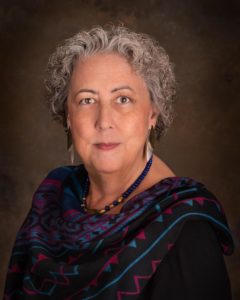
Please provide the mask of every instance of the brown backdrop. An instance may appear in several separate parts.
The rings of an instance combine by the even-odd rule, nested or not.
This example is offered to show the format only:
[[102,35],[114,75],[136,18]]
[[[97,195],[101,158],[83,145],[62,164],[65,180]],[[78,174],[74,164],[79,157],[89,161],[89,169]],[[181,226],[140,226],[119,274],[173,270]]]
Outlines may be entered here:
[[70,1],[52,0],[0,1],[1,30],[1,70],[0,74],[1,90],[1,125],[0,200],[0,274],[1,289],[4,285],[6,269],[15,235],[29,208],[32,195],[38,184],[51,168],[69,163],[64,132],[60,126],[52,122],[42,102],[43,96],[42,85],[45,67],[49,56],[59,42],[82,29],[93,25],[121,21],[132,29],[148,33],[157,38],[169,54],[174,63],[178,81],[178,100],[176,106],[177,117],[168,134],[158,145],[157,152],[167,162],[177,175],[189,176],[203,182],[221,201],[228,217],[229,224],[233,232],[236,245],[235,255],[225,258],[232,283],[234,299],[240,299],[240,256],[239,252],[240,218],[239,146],[240,130],[239,122],[240,116],[240,10],[239,1],[223,0],[147,0],[118,1],[110,0],[74,0]]

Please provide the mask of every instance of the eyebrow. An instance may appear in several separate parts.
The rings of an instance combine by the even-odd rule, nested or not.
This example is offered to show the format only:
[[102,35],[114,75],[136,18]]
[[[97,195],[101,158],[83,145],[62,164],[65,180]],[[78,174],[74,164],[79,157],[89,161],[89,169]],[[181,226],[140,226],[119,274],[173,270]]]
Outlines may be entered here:
[[[117,87],[112,90],[111,89],[111,93],[113,93],[123,89],[127,89],[133,91],[134,93],[134,91],[130,86],[124,85],[126,86],[121,86]],[[77,96],[77,94],[86,92],[87,93],[98,94],[100,93],[92,89],[87,89],[83,88],[85,89],[80,89],[76,94]]]
[[76,94],[77,96],[77,94],[86,92],[89,93],[97,94],[99,93],[91,89],[80,89]]
[[134,90],[129,86],[126,85],[124,86],[117,87],[112,90],[111,89],[111,93],[113,93],[120,90],[125,89],[126,89],[130,90],[134,92]]

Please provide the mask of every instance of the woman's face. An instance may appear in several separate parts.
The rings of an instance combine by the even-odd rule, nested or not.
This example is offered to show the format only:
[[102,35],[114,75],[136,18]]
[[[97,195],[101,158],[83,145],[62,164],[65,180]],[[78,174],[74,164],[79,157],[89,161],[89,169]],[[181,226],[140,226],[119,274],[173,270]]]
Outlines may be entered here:
[[143,160],[143,150],[148,134],[149,128],[156,123],[157,115],[150,100],[149,94],[144,81],[132,68],[127,61],[127,60],[117,54],[112,53],[110,54],[96,54],[76,63],[70,83],[69,92],[67,101],[68,117],[68,123],[72,133],[74,145],[85,166],[90,170],[97,172],[114,172],[124,170],[135,163]]

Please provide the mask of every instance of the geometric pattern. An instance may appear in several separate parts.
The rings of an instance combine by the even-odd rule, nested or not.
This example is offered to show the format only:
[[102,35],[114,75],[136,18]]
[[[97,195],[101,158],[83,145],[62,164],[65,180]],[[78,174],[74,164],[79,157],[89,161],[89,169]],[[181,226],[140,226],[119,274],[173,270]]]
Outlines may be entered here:
[[22,299],[67,299],[82,299],[86,300],[95,299],[137,299],[143,288],[150,280],[163,259],[174,245],[185,222],[191,220],[203,220],[209,223],[213,227],[224,254],[229,255],[233,252],[233,241],[223,209],[220,203],[212,193],[201,183],[187,177],[169,177],[162,180],[143,192],[135,196],[123,205],[121,212],[115,215],[92,215],[82,211],[79,199],[86,174],[83,165],[78,166],[62,167],[51,171],[40,185],[33,197],[32,206],[24,222],[17,235],[9,266],[4,297],[5,300]]

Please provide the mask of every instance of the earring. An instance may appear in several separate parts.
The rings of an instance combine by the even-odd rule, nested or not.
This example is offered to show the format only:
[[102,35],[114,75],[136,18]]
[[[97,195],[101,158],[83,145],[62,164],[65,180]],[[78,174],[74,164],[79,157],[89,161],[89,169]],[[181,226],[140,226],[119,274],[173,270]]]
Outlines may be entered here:
[[145,148],[146,150],[145,151],[146,155],[145,153],[146,157],[146,159],[148,162],[151,157],[153,152],[153,149],[149,141],[147,141]]
[[70,155],[70,161],[73,166],[74,163],[74,148],[72,138],[72,136],[71,131],[69,126],[67,129],[67,150],[69,151]]
[[152,124],[150,131],[149,137],[149,141],[152,147],[152,149],[154,149],[156,140],[156,134],[154,126]]
[[152,125],[151,130],[150,128],[148,138],[145,144],[145,150],[144,150],[147,162],[151,157],[153,152],[153,150],[155,143],[155,139],[156,139],[155,137],[156,133],[155,135],[155,130],[153,126]]

